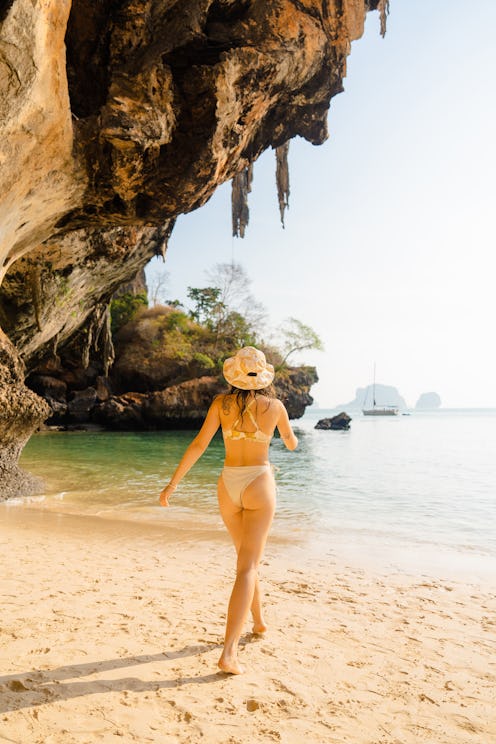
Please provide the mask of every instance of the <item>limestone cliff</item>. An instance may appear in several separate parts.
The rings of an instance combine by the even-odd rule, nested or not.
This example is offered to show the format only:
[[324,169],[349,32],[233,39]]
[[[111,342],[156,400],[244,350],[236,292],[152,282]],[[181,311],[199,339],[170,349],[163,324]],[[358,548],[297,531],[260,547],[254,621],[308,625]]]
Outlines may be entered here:
[[[98,0],[1,0],[0,5],[0,325],[12,343],[1,344],[7,368],[16,370],[16,384],[22,385],[23,365],[29,370],[88,323],[88,343],[104,334],[107,321],[105,309],[114,290],[134,276],[155,253],[163,253],[176,216],[202,206],[218,185],[242,171],[266,148],[280,146],[297,134],[318,145],[327,137],[326,115],[331,97],[341,91],[351,41],[362,35],[365,13],[379,8],[384,22],[389,0]],[[0,430],[0,447],[4,447],[3,482],[9,484],[20,448],[46,411],[38,402],[21,425],[10,389],[11,372],[1,375],[3,409]]]

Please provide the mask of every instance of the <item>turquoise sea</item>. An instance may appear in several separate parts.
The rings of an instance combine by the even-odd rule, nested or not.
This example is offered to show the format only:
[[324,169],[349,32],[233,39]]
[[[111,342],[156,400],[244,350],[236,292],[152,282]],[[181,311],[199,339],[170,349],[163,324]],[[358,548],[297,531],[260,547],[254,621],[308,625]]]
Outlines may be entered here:
[[[278,485],[278,509],[273,531],[274,541],[293,542],[311,553],[336,557],[358,566],[445,577],[494,581],[496,577],[496,410],[442,410],[383,418],[367,418],[357,411],[347,432],[314,430],[316,421],[334,412],[310,408],[302,419],[292,422],[301,443],[294,453],[286,451],[280,440],[274,439],[270,448]],[[172,509],[158,507],[157,496],[193,435],[190,431],[133,433],[87,432],[51,432],[34,435],[26,447],[20,464],[46,481],[45,493],[37,498],[11,502],[12,508],[29,507],[168,525],[179,531],[194,528],[199,536],[223,529],[216,507],[215,485],[223,458],[222,439],[217,436],[206,453],[178,488]]]

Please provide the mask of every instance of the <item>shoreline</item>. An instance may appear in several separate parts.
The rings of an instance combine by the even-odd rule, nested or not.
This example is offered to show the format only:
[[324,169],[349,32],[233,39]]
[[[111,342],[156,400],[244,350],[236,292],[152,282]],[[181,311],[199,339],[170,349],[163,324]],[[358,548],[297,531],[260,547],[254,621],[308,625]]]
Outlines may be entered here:
[[397,575],[379,577],[367,569],[351,567],[329,558],[317,558],[300,546],[270,541],[260,570],[270,632],[262,639],[245,634],[240,657],[248,672],[235,679],[216,670],[234,567],[234,554],[227,535],[207,536],[194,530],[186,532],[87,517],[15,508],[0,523],[4,596],[0,651],[3,673],[0,678],[2,734],[8,740],[59,744],[122,741],[226,744],[239,741],[300,743],[305,739],[317,742],[432,744],[486,744],[496,733],[496,670],[494,662],[496,592],[464,583]]
[[[422,579],[452,582],[479,587],[488,591],[496,591],[496,557],[491,554],[467,551],[394,537],[385,540],[384,535],[363,534],[361,529],[353,531],[334,528],[328,533],[312,529],[311,523],[295,526],[287,519],[278,519],[277,511],[267,545],[282,546],[289,560],[294,550],[298,558],[301,552],[311,562],[329,560],[334,564],[354,570],[364,569],[375,578],[407,577],[412,580]],[[198,514],[177,506],[157,510],[162,518],[151,517],[151,513],[141,509],[130,510],[105,509],[98,512],[83,513],[76,508],[69,509],[57,504],[44,505],[43,498],[38,504],[35,496],[34,501],[21,501],[17,500],[0,502],[0,522],[26,525],[31,524],[35,529],[55,523],[78,534],[88,528],[103,534],[113,533],[131,537],[155,536],[168,544],[185,540],[211,540],[230,545],[230,539],[218,513]]]
[[[380,422],[370,427],[364,420],[351,432],[314,432],[311,421],[302,420],[301,445],[295,458],[287,456],[277,440],[272,444],[271,459],[278,470],[278,506],[270,540],[303,545],[310,554],[379,574],[423,576],[494,586],[496,574],[496,545],[491,527],[493,496],[491,489],[493,469],[491,443],[494,437],[494,417],[473,419],[468,431],[438,415],[432,423],[421,422],[422,418]],[[39,436],[25,450],[23,467],[46,479],[45,494],[32,498],[28,507],[73,513],[95,514],[104,519],[148,524],[206,531],[211,538],[224,531],[218,512],[214,484],[221,466],[223,451],[221,440],[213,442],[207,454],[178,492],[171,511],[160,509],[156,501],[161,482],[171,470],[190,439],[188,433],[79,433]]]

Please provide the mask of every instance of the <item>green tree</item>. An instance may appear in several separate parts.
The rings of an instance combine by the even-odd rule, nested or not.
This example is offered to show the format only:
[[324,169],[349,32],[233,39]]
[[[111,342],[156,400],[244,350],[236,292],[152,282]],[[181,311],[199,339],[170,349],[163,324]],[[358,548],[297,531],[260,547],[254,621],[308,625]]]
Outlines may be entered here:
[[[251,280],[247,275],[242,265],[238,263],[232,262],[230,263],[218,263],[206,274],[211,286],[220,290],[219,301],[223,304],[225,312],[224,320],[230,312],[235,312],[242,316],[251,330],[252,336],[261,336],[266,319],[266,310],[262,303],[256,300],[251,291]],[[222,316],[219,321],[222,322]]]
[[290,317],[285,322],[280,331],[283,341],[283,352],[284,356],[280,366],[283,367],[286,363],[289,356],[296,352],[311,349],[322,351],[324,350],[323,344],[317,333],[309,326],[304,324],[294,317]]
[[247,321],[244,316],[236,311],[230,311],[222,320],[219,324],[216,330],[216,341],[218,346],[219,339],[222,339],[222,345],[229,351],[235,348],[251,345],[256,345],[257,339],[255,331]]
[[194,303],[194,307],[190,312],[190,316],[198,323],[202,325],[206,325],[210,330],[214,330],[218,324],[218,320],[225,310],[223,303],[219,299],[220,293],[220,289],[215,287],[195,288],[188,286],[187,291],[188,298]]
[[111,330],[113,334],[131,320],[135,318],[138,312],[142,309],[147,308],[148,302],[147,295],[143,293],[134,294],[130,293],[126,293],[112,299],[110,307],[111,317]]

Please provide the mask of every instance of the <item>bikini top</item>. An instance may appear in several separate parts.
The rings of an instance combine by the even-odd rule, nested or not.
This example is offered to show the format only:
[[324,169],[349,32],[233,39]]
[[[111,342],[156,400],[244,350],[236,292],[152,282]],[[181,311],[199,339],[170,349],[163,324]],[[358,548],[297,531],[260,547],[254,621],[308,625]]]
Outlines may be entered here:
[[272,436],[267,434],[260,430],[256,421],[253,415],[249,409],[255,401],[252,400],[245,410],[254,426],[256,427],[256,430],[252,432],[248,432],[236,429],[237,426],[241,417],[239,415],[233,424],[231,429],[223,429],[223,433],[224,439],[238,440],[245,439],[251,441],[264,442],[262,443],[270,442]]

